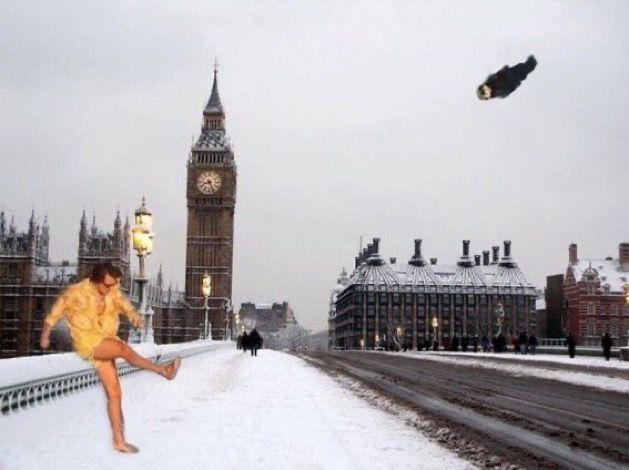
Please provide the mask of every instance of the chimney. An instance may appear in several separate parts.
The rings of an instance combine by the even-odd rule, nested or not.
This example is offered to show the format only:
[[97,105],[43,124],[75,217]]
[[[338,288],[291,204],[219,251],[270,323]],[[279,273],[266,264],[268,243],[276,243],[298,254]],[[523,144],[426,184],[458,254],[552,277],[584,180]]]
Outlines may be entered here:
[[497,264],[499,260],[499,246],[492,246],[492,264]]
[[506,240],[502,243],[504,243],[504,257],[506,258],[510,258],[510,250],[511,242],[510,240]]
[[483,253],[483,265],[485,266],[489,265],[489,264],[490,256],[489,258],[490,253],[489,250],[484,250]]
[[422,239],[415,239],[414,242],[415,244],[414,257],[418,259],[421,258],[421,247]]
[[390,257],[390,264],[395,264],[396,262],[396,257]]
[[432,265],[436,265],[437,263],[437,258],[430,258],[430,264]]
[[373,245],[372,243],[368,243],[367,245],[366,252],[366,257],[369,257],[372,253],[373,255]]
[[619,260],[620,266],[622,271],[625,272],[629,271],[629,242],[624,242],[619,244]]
[[379,253],[379,246],[380,238],[373,238],[373,245],[374,253],[377,254]]
[[474,255],[475,264],[476,266],[480,266],[481,264],[481,255]]
[[463,240],[463,257],[468,257],[469,255],[469,249],[470,241],[468,240]]
[[578,260],[577,251],[577,244],[573,243],[569,245],[569,265],[573,265],[577,264]]

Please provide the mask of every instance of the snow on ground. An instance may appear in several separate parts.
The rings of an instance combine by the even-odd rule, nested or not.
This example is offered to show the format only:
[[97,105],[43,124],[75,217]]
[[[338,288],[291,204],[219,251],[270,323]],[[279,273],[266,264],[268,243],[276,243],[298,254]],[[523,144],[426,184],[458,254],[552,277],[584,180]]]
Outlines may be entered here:
[[[73,352],[67,353],[49,354],[41,356],[33,356],[4,359],[0,360],[0,388],[45,377],[59,375],[91,368],[90,364]],[[144,344],[132,344],[133,350],[146,357],[173,351],[181,351],[209,344],[205,341],[193,341],[191,342],[166,345]],[[212,342],[211,344],[221,344],[221,342]]]
[[[629,393],[629,380],[618,377],[600,375],[591,373],[552,369],[536,365],[534,361],[547,361],[563,363],[579,364],[589,366],[605,367],[604,364],[611,364],[604,361],[595,361],[600,358],[579,357],[579,362],[571,362],[569,358],[564,358],[552,355],[543,355],[527,356],[504,353],[500,354],[478,353],[456,353],[451,354],[439,352],[385,352],[385,354],[396,355],[400,354],[412,357],[416,359],[434,361],[444,363],[502,371],[514,376],[527,376],[553,380],[618,392]],[[613,369],[627,369],[626,363],[617,361],[614,367],[609,367],[610,375],[613,375]],[[521,364],[499,360],[502,358],[514,359],[521,362]],[[478,359],[461,358],[456,356],[462,354],[469,356],[474,356]],[[371,352],[377,354],[381,354],[384,352]]]
[[111,449],[109,424],[106,416],[104,395],[99,387],[0,418],[0,468],[5,469],[146,469],[306,469],[407,468],[442,469],[473,468],[470,464],[429,440],[394,416],[374,408],[301,359],[275,351],[261,350],[255,358],[223,343],[210,352],[185,358],[177,378],[171,383],[146,371],[122,379],[127,439],[142,449],[137,455],[120,454]]

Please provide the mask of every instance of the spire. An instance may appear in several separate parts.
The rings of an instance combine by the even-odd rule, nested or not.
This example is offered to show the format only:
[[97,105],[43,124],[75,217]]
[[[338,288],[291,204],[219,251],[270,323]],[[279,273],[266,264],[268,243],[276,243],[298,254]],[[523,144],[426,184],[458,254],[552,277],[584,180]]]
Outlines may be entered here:
[[119,230],[121,226],[121,223],[120,212],[118,209],[114,223],[114,228]]
[[29,222],[28,237],[30,238],[34,238],[36,234],[36,224],[34,210],[33,208]]
[[98,229],[96,225],[96,221],[95,214],[93,214],[93,218],[92,222],[91,231],[93,235],[96,235],[98,231]]
[[218,63],[215,59],[214,70],[214,75],[213,84],[212,88],[211,95],[205,107],[204,111],[204,115],[211,114],[215,114],[224,115],[224,113],[219,94],[218,90],[217,73],[218,67]]
[[5,212],[2,210],[0,213],[0,236],[1,236],[5,235],[6,231],[6,223]]
[[9,232],[14,235],[16,232],[15,217],[13,214],[11,217],[11,220],[9,228]]

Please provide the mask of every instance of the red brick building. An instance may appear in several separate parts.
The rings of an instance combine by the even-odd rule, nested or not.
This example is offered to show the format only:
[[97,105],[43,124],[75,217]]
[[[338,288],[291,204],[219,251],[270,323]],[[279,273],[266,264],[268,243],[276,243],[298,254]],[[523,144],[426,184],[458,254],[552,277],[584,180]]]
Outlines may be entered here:
[[572,243],[569,247],[569,262],[564,283],[564,295],[566,300],[567,314],[567,330],[577,337],[578,344],[585,346],[600,346],[602,334],[608,333],[612,336],[615,346],[627,344],[629,325],[629,306],[626,302],[625,297],[629,288],[629,243],[619,243],[618,258],[609,257],[602,259],[578,259],[577,245]]

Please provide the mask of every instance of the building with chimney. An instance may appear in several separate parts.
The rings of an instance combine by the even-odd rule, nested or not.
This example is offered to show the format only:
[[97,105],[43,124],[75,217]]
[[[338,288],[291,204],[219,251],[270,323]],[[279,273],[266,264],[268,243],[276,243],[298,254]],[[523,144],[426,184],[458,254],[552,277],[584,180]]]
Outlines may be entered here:
[[355,268],[343,290],[337,294],[334,315],[330,322],[334,337],[333,347],[352,349],[390,349],[406,345],[414,349],[423,347],[435,338],[442,347],[448,347],[454,337],[475,336],[492,338],[500,330],[508,337],[519,332],[537,333],[535,312],[536,290],[520,269],[511,254],[511,241],[505,241],[502,258],[498,246],[492,247],[492,258],[488,249],[480,255],[470,256],[470,240],[463,240],[462,254],[455,264],[439,264],[436,257],[427,262],[422,255],[420,238],[415,240],[414,252],[408,263],[398,263],[394,257],[387,262],[379,253],[380,239],[375,238],[355,259]]
[[589,346],[600,346],[602,334],[610,333],[615,345],[626,344],[628,338],[629,322],[629,306],[624,298],[629,290],[629,243],[620,243],[618,247],[618,257],[595,258],[579,259],[576,244],[569,245],[569,261],[563,286],[567,313],[567,330],[577,338],[578,345]]

